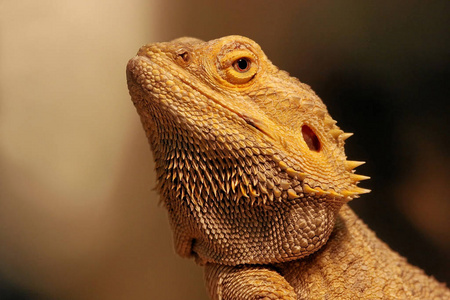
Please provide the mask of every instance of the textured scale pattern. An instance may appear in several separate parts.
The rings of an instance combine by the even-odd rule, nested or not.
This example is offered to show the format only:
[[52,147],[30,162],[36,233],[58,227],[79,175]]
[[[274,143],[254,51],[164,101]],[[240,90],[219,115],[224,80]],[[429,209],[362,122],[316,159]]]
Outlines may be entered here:
[[[127,78],[130,94],[139,114],[153,152],[158,180],[157,187],[170,218],[176,250],[182,257],[193,257],[205,268],[208,290],[212,299],[323,299],[328,297],[350,299],[368,295],[376,299],[383,294],[408,299],[444,294],[448,297],[448,291],[390,250],[351,212],[346,203],[369,190],[358,187],[358,182],[369,178],[353,172],[362,162],[346,160],[344,142],[351,134],[342,131],[328,113],[324,104],[310,88],[273,65],[254,41],[240,36],[230,36],[207,42],[192,38],[181,38],[171,42],[150,44],[142,47],[127,65]],[[376,263],[346,270],[336,257],[353,266],[358,259],[364,261],[374,254],[378,255]],[[396,262],[400,265],[399,282],[389,280],[391,274],[380,268],[382,259],[386,259],[386,270]],[[434,295],[428,289],[435,286],[439,288]],[[415,281],[425,288],[414,289]],[[394,285],[392,291],[384,286]],[[368,245],[377,249],[371,252]]]

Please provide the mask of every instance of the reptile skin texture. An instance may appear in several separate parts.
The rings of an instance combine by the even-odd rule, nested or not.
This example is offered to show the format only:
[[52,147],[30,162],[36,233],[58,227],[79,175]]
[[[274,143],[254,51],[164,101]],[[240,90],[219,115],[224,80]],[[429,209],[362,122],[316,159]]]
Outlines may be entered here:
[[152,150],[157,174],[157,187],[169,217],[177,253],[183,257],[193,257],[205,270],[208,293],[212,299],[450,299],[450,290],[412,265],[383,243],[352,211],[346,203],[369,191],[356,185],[367,177],[353,172],[362,162],[347,160],[344,150],[344,142],[351,134],[343,132],[329,114],[324,104],[311,88],[273,65],[254,41],[240,36],[229,36],[207,42],[192,38],[181,38],[165,43],[156,43],[143,46],[127,64],[127,79],[130,95],[140,117]]

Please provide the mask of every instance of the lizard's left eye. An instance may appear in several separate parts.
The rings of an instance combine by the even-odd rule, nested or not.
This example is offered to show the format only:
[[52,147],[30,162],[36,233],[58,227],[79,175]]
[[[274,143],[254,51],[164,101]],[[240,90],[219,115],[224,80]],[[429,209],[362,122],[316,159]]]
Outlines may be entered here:
[[233,65],[234,69],[239,72],[243,73],[248,71],[251,67],[251,63],[250,59],[246,58],[241,58],[237,60],[233,63]]

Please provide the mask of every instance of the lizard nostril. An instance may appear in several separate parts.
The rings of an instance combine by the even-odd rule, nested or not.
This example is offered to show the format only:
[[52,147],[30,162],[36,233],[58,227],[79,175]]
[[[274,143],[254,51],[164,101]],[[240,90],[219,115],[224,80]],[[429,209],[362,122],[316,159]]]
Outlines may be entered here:
[[181,53],[177,55],[182,58],[180,59],[184,59],[182,60],[186,62],[189,60],[189,53],[186,51]]
[[311,151],[319,152],[321,148],[321,144],[318,137],[310,127],[306,125],[303,125],[302,128],[302,135],[305,142]]
[[190,64],[191,57],[190,52],[186,49],[182,48],[175,52],[175,58],[178,63],[183,66],[188,66],[186,65]]

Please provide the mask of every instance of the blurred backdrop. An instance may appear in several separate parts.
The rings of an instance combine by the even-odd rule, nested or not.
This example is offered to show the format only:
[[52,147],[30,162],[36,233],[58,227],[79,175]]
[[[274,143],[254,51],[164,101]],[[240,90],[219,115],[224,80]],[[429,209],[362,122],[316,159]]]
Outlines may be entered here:
[[146,139],[126,89],[125,64],[143,44],[187,35],[207,40],[231,34],[245,35],[257,41],[274,64],[309,84],[324,101],[342,129],[356,133],[347,143],[347,154],[351,159],[368,161],[358,172],[373,178],[362,186],[373,189],[372,193],[352,202],[352,206],[377,234],[394,249],[442,281],[450,282],[450,168],[449,145],[450,1],[356,1],[275,1],[135,0],[23,1],[1,0],[0,5],[0,299],[206,299],[201,269],[192,261],[179,258],[174,253],[166,213],[158,203],[158,196],[153,190],[154,176],[152,159]]

